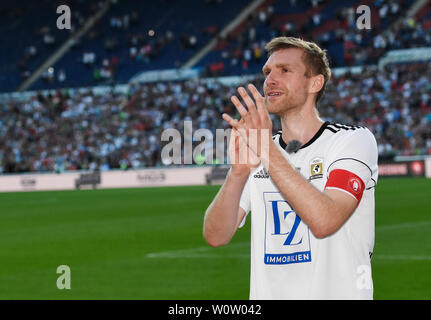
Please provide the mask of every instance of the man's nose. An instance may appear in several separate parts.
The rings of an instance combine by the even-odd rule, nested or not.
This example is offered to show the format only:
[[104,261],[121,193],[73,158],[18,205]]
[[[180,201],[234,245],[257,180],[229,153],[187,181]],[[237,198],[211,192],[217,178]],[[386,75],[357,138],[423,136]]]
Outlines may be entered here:
[[275,85],[277,84],[277,80],[275,74],[273,72],[269,72],[271,73],[267,74],[265,81],[266,85]]

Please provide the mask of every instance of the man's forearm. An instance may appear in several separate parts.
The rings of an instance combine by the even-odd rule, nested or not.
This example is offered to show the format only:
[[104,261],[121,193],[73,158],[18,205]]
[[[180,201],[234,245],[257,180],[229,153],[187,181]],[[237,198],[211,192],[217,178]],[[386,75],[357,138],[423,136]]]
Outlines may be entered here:
[[244,187],[248,178],[246,174],[237,175],[229,171],[225,181],[215,198],[206,211],[203,231],[204,237],[209,244],[213,246],[218,246],[227,244],[233,236],[236,230],[239,218],[238,215],[240,198]]
[[[334,203],[331,198],[316,188],[310,183],[299,173],[295,169],[288,161],[276,145],[271,141],[269,147],[269,158],[263,162],[269,173],[272,180],[279,190],[281,194],[289,203],[298,215],[309,227],[316,237],[326,236],[331,225],[334,221],[329,221],[328,217],[335,211]],[[331,216],[335,219],[335,214]]]

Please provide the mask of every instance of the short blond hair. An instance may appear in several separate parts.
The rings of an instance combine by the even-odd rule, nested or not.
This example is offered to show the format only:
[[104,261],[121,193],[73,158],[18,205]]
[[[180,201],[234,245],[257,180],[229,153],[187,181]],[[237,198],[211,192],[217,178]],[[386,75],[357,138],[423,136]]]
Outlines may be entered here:
[[303,54],[302,59],[306,67],[305,77],[310,77],[322,74],[324,78],[324,84],[322,88],[318,93],[316,99],[316,103],[320,100],[324,93],[327,84],[331,77],[331,72],[328,59],[326,54],[326,50],[321,49],[318,45],[313,42],[306,41],[299,38],[291,37],[278,37],[273,39],[268,43],[266,44],[265,49],[269,56],[279,50],[291,48],[303,49]]

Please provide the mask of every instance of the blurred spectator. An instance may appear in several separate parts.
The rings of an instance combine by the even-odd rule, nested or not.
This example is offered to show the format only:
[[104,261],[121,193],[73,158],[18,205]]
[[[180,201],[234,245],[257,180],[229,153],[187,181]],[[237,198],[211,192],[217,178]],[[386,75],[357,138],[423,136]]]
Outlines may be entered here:
[[90,66],[94,64],[96,59],[96,56],[94,52],[84,52],[83,55],[82,60],[83,64],[87,65],[91,65]]

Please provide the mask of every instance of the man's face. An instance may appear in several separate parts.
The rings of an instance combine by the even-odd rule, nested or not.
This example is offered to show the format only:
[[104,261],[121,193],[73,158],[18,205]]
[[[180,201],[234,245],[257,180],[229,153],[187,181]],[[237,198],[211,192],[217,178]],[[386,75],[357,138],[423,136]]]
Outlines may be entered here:
[[308,90],[310,79],[305,76],[306,68],[302,60],[303,50],[296,48],[280,49],[275,52],[269,57],[262,70],[265,76],[264,91],[266,105],[269,113],[280,115],[293,108],[299,108],[304,105],[309,95]]

